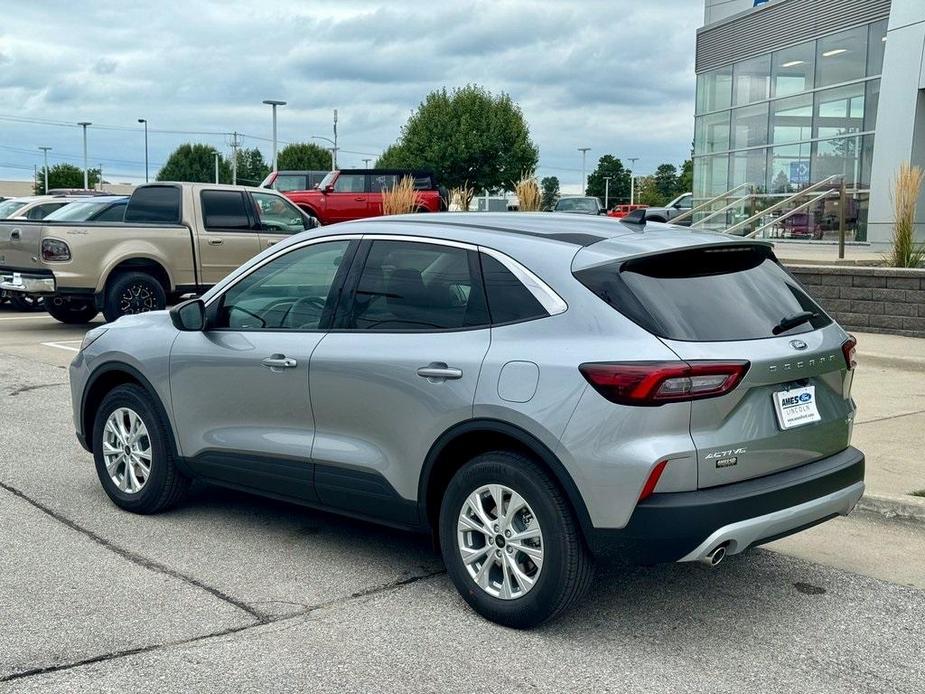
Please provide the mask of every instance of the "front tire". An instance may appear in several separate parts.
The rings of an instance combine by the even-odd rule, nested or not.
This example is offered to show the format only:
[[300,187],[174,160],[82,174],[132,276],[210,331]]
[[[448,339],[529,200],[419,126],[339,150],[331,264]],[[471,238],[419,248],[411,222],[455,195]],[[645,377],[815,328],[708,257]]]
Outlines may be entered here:
[[142,272],[126,272],[120,274],[111,281],[107,290],[103,312],[107,322],[111,322],[125,315],[135,314],[164,309],[166,305],[166,294],[164,288],[157,279],[150,275]]
[[93,299],[67,299],[60,297],[54,297],[45,301],[45,308],[52,317],[65,324],[84,324],[89,322],[97,316],[99,312],[94,303]]
[[593,576],[593,561],[584,543],[573,513],[565,497],[543,468],[529,457],[509,451],[493,451],[475,457],[463,466],[450,482],[442,501],[439,522],[441,550],[450,577],[460,594],[472,608],[486,619],[512,628],[532,628],[557,616],[578,602],[588,590]]
[[93,431],[93,452],[96,470],[105,492],[116,505],[125,510],[141,514],[153,514],[167,509],[179,502],[188,488],[191,481],[178,470],[169,435],[168,426],[151,402],[148,392],[138,385],[126,384],[117,387],[106,395],[96,413]]

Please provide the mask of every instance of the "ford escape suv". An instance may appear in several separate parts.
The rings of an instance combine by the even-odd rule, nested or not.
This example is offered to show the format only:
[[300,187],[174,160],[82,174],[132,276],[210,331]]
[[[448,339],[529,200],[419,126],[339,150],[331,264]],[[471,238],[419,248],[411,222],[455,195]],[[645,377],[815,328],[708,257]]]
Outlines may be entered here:
[[864,456],[849,445],[855,408],[850,396],[855,343],[778,263],[767,243],[651,223],[640,225],[593,217],[488,213],[378,218],[297,234],[250,260],[201,297],[163,311],[125,317],[89,331],[69,371],[78,440],[93,454],[99,479],[114,504],[135,513],[155,513],[177,503],[193,478],[405,528],[434,533],[453,583],[472,608],[493,621],[516,627],[533,627],[575,603],[591,583],[594,558],[616,555],[644,563],[678,561],[717,564],[723,557],[850,512],[863,492]]

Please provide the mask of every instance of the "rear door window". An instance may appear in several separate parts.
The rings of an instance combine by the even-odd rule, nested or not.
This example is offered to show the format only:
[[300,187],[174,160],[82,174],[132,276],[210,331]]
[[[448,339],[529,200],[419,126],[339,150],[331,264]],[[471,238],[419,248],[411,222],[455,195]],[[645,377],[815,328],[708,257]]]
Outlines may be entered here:
[[366,176],[362,174],[340,174],[334,184],[334,191],[340,193],[362,193],[366,192]]
[[547,312],[535,297],[511,271],[495,258],[482,252],[480,256],[487,298],[492,324],[503,324],[535,319],[548,316]]
[[218,190],[203,190],[201,194],[203,220],[205,228],[209,230],[252,231],[254,225],[248,214],[245,196],[243,192]]
[[[688,341],[727,341],[757,339],[807,332],[832,323],[822,310],[776,260],[768,247],[756,245],[728,246],[694,249],[660,254],[627,261],[618,261],[575,272],[577,279],[611,306],[656,335],[670,339]],[[810,320],[785,330],[774,331],[782,320],[803,312],[815,314]]]
[[380,193],[386,190],[391,190],[399,180],[399,176],[395,174],[369,174],[369,192],[376,193]]

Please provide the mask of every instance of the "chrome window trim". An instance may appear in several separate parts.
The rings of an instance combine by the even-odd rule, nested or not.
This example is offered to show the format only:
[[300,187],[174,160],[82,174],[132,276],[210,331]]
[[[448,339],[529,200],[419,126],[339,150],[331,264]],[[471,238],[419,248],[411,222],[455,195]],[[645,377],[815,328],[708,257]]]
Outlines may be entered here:
[[567,310],[568,304],[546,283],[530,270],[509,256],[494,249],[465,242],[429,237],[397,234],[355,233],[318,237],[299,242],[280,250],[281,252],[273,254],[235,278],[206,302],[207,307],[221,297],[239,282],[270,262],[289,253],[311,245],[327,242],[347,240],[370,240],[399,241],[453,247],[465,250],[484,253],[492,257],[506,267],[530,292],[551,316],[563,313]]

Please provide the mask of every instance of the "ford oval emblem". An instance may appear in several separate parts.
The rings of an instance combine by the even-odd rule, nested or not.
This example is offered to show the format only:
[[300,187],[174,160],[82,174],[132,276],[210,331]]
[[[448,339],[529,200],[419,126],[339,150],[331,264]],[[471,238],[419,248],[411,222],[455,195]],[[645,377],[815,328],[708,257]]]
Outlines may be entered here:
[[807,344],[804,341],[797,339],[789,341],[790,346],[797,350],[804,350],[807,348]]

